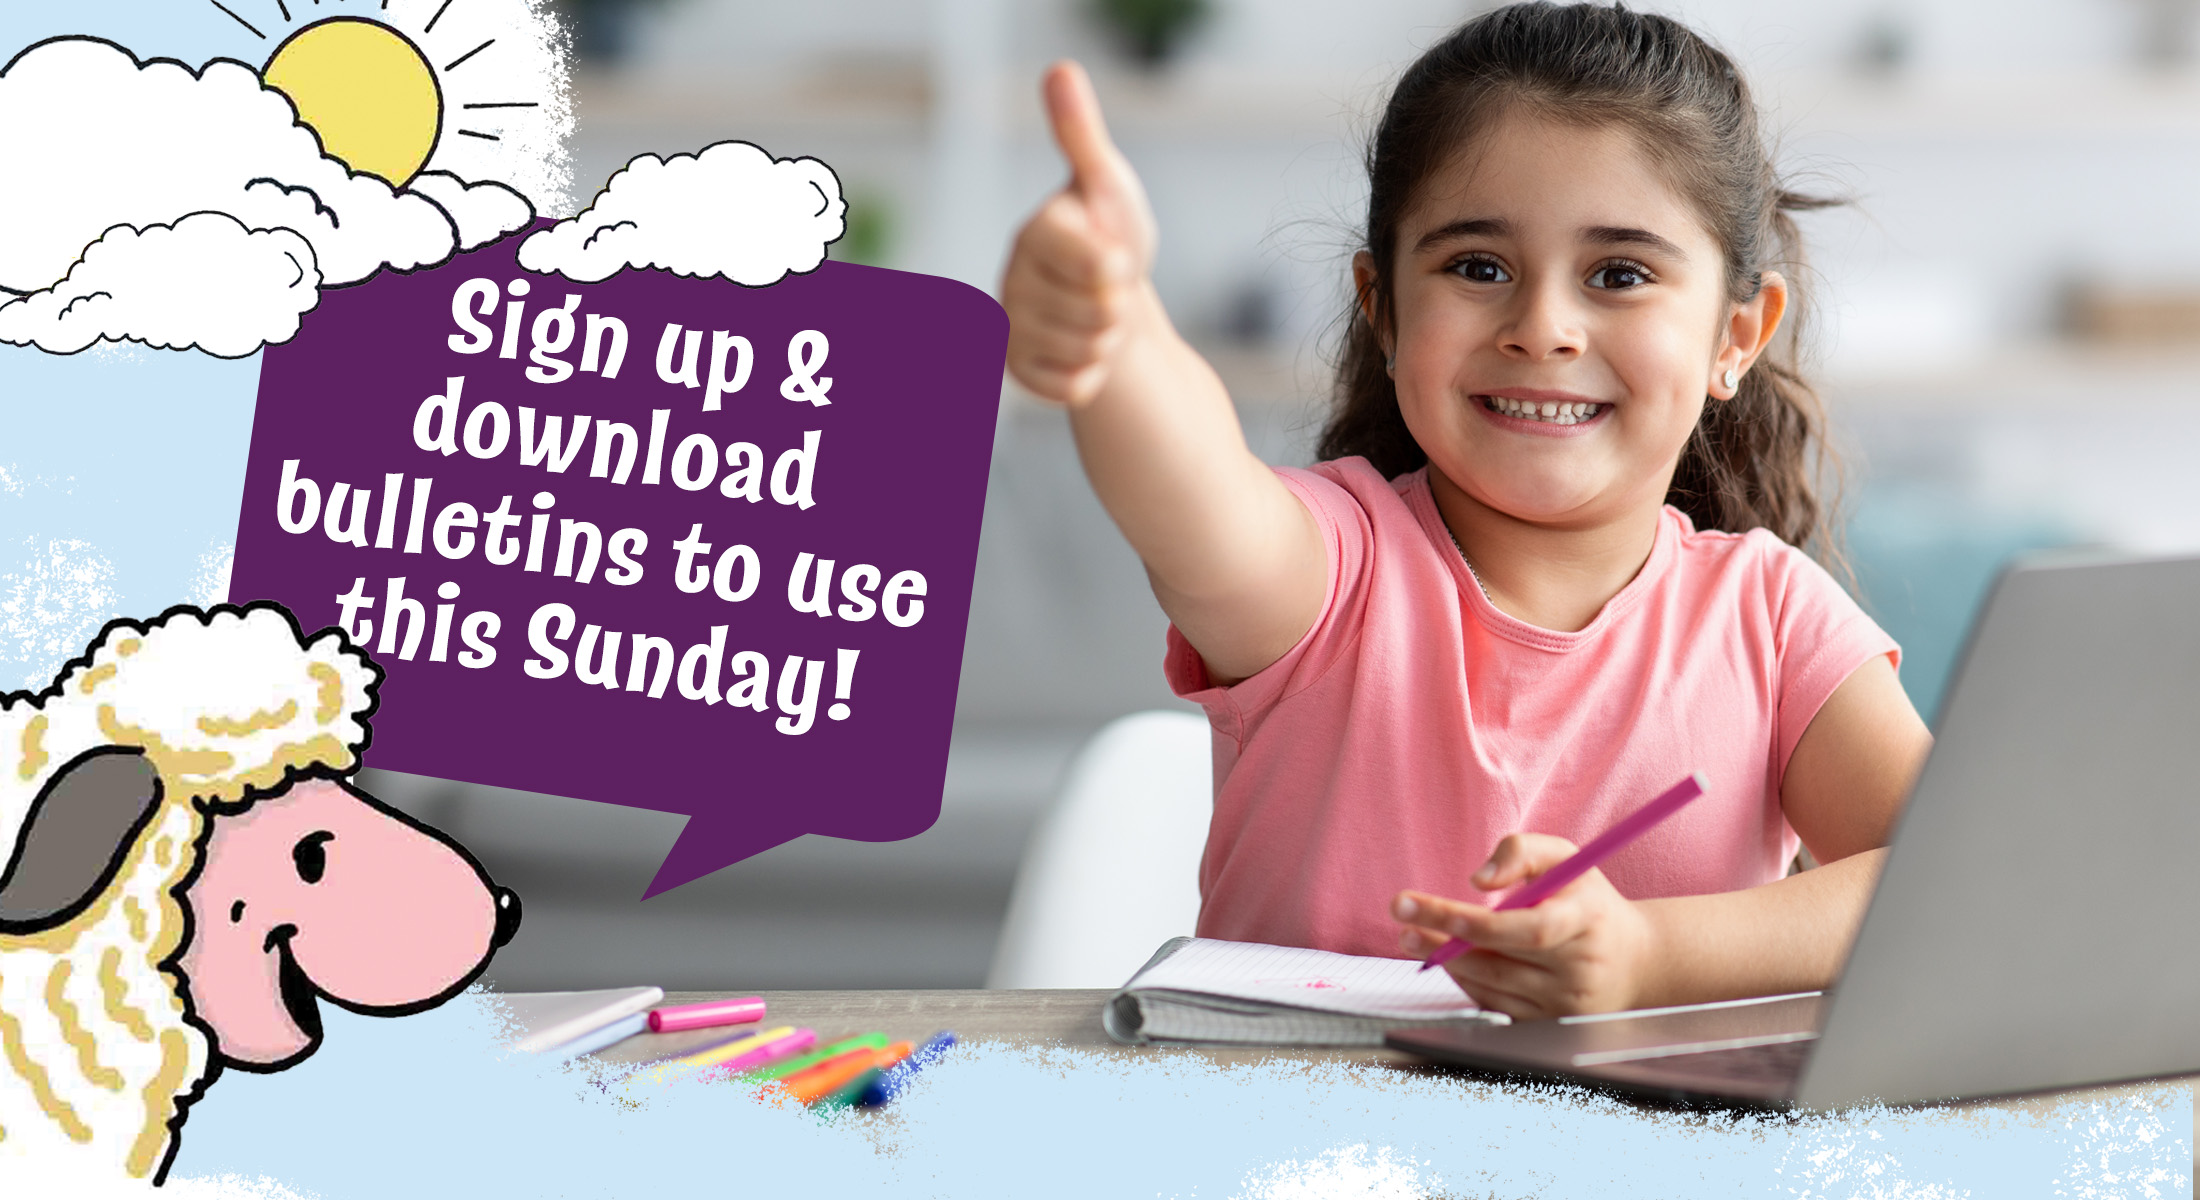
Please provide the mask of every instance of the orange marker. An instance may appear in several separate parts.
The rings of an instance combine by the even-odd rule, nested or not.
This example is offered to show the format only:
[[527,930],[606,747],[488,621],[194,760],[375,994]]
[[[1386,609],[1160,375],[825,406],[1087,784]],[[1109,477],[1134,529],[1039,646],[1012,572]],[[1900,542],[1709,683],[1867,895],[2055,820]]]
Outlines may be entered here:
[[826,1072],[844,1076],[843,1069],[852,1064],[859,1070],[875,1060],[879,1047],[856,1047],[839,1053],[830,1055],[767,1084],[760,1090],[765,1094],[779,1094],[798,1095],[796,1088],[805,1087]]
[[781,1085],[798,1102],[806,1105],[836,1092],[867,1071],[899,1062],[913,1051],[913,1045],[908,1040],[891,1044],[883,1050],[847,1054],[780,1081]]
[[909,1060],[913,1052],[910,1042],[901,1042],[878,1053],[875,1065],[859,1073],[840,1087],[813,1103],[813,1107],[832,1109],[850,1107],[889,1070]]

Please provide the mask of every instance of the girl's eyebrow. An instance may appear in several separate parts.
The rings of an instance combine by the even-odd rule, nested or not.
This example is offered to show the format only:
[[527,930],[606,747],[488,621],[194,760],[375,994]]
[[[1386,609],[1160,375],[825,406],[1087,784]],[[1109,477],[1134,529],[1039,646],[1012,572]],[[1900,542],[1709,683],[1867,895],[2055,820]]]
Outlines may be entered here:
[[1668,239],[1645,229],[1626,227],[1597,226],[1582,230],[1583,239],[1593,244],[1615,246],[1640,246],[1664,257],[1686,261],[1687,255],[1682,248]]
[[[1685,262],[1688,256],[1680,246],[1668,239],[1649,230],[1634,227],[1592,226],[1581,230],[1582,239],[1591,244],[1605,246],[1638,246],[1664,257]],[[1509,222],[1501,218],[1466,218],[1447,223],[1423,235],[1415,244],[1416,254],[1455,240],[1481,237],[1502,238],[1511,236],[1513,229]]]
[[1509,237],[1513,231],[1510,223],[1501,218],[1469,218],[1452,221],[1425,234],[1416,242],[1414,249],[1417,254],[1445,242],[1473,237]]

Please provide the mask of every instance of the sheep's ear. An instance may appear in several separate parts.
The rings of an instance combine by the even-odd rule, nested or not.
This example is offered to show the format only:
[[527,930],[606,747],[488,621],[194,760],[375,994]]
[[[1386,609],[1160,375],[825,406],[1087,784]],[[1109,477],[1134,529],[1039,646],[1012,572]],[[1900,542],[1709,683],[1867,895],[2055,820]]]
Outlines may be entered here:
[[4,871],[0,871],[0,932],[24,935],[63,924],[83,911],[116,876],[130,848],[158,809],[163,793],[157,772],[137,748],[108,746],[82,754],[55,773],[33,801]]

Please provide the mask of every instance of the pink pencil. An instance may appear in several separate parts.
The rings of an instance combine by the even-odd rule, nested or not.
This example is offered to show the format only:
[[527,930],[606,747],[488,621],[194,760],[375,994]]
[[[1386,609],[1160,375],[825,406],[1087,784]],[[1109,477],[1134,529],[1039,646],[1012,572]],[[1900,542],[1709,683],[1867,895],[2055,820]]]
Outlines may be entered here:
[[766,1003],[758,996],[661,1008],[650,1011],[648,1021],[652,1032],[672,1032],[705,1027],[760,1022],[766,1014]]
[[[1628,817],[1624,818],[1571,857],[1526,884],[1493,907],[1497,912],[1534,906],[1595,867],[1705,792],[1707,784],[1700,773],[1694,773]],[[1421,963],[1422,972],[1442,964],[1473,948],[1465,939],[1453,937]]]
[[803,1028],[781,1038],[754,1048],[720,1064],[715,1064],[702,1074],[700,1078],[720,1078],[730,1075],[737,1075],[811,1049],[818,1040],[814,1030]]

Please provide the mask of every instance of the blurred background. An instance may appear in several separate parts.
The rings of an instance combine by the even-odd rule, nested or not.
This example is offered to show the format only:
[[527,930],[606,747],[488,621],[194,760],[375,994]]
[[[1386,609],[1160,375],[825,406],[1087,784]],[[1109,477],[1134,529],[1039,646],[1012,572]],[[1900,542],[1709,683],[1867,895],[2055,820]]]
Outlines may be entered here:
[[[2159,552],[2200,546],[2200,82],[2200,0],[1707,0],[1639,5],[1683,18],[1736,55],[1753,82],[1783,165],[1803,188],[1855,201],[1809,218],[1818,369],[1844,464],[1848,546],[1864,603],[1905,646],[1904,683],[1930,718],[1977,603],[2000,563],[2029,548],[2098,543]],[[1175,320],[1223,370],[1257,451],[1274,464],[1304,464],[1326,400],[1326,357],[1365,195],[1357,160],[1390,81],[1419,50],[1483,5],[1438,0],[561,0],[576,32],[576,201],[637,153],[691,151],[729,136],[832,163],[851,205],[840,257],[994,286],[1015,226],[1064,178],[1036,101],[1044,64],[1071,55],[1090,65],[1117,139],[1150,188],[1163,236],[1155,280]],[[985,978],[1023,847],[1077,746],[1114,716],[1174,706],[1159,673],[1164,623],[1137,562],[1098,508],[1079,470],[1062,415],[1004,390],[943,815],[927,834],[887,845],[807,837],[640,904],[680,817],[376,772],[371,787],[457,836],[527,901],[525,931],[495,959],[493,979],[508,990],[656,983],[668,988],[959,987]]]

